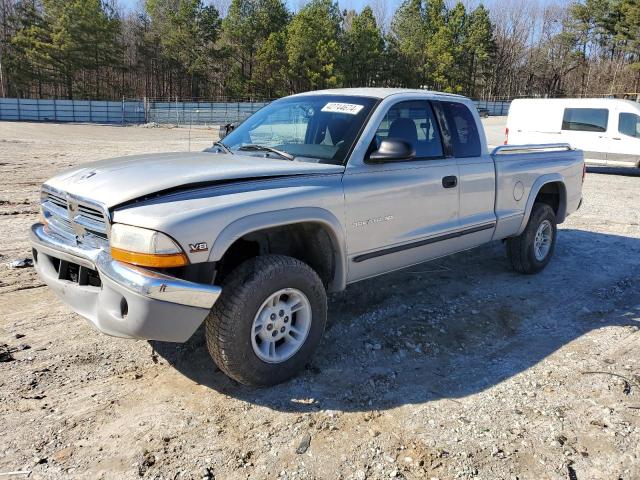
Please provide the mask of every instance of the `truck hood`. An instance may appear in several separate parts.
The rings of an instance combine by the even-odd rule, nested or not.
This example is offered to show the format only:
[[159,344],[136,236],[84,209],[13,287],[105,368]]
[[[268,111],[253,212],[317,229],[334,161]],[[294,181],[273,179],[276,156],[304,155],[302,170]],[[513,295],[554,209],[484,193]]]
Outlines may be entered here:
[[109,208],[155,193],[178,188],[185,188],[243,179],[299,175],[339,173],[345,171],[343,166],[276,159],[256,156],[202,152],[181,153],[148,154],[122,157],[85,164],[81,167],[68,170],[48,180],[45,185],[62,192],[97,202]]

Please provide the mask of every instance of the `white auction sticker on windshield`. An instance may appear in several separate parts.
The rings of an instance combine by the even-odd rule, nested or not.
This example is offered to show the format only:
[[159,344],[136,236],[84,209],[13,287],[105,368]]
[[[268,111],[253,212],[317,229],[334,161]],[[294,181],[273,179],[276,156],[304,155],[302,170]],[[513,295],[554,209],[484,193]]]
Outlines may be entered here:
[[321,110],[322,112],[326,112],[343,113],[353,115],[357,115],[364,106],[363,105],[344,103],[330,102],[325,105]]

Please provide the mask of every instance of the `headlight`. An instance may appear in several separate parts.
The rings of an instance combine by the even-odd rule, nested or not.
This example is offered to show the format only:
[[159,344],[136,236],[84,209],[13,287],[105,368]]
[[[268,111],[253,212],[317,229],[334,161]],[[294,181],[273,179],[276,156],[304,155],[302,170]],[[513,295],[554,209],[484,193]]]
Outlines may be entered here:
[[167,235],[153,230],[121,224],[114,224],[111,228],[110,244],[112,259],[123,262],[146,267],[165,268],[183,266],[189,263],[186,256],[178,244]]

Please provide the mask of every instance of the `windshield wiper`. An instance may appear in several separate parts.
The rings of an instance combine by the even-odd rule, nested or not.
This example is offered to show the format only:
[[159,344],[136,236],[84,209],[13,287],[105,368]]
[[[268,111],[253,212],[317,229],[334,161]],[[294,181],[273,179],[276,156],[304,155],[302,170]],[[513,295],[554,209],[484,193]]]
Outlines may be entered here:
[[219,141],[215,141],[217,142],[214,142],[213,146],[218,147],[224,150],[224,152],[229,154],[233,154],[233,152],[223,143]]
[[253,144],[242,145],[238,150],[243,151],[265,151],[274,153],[282,157],[292,161],[295,159],[295,156],[283,151],[270,147],[261,145]]

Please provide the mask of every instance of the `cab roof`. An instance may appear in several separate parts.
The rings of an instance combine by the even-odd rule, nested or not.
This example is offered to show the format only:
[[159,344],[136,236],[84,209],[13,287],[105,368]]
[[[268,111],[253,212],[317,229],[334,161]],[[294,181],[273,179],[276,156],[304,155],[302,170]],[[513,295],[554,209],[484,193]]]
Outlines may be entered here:
[[405,94],[417,94],[426,98],[443,97],[451,97],[459,99],[466,97],[460,95],[440,92],[420,89],[394,88],[340,88],[336,89],[329,89],[305,92],[294,96],[317,95],[339,95],[358,96],[383,99],[392,95]]

